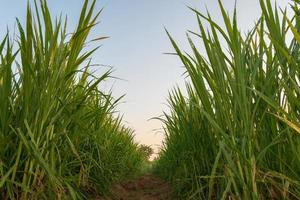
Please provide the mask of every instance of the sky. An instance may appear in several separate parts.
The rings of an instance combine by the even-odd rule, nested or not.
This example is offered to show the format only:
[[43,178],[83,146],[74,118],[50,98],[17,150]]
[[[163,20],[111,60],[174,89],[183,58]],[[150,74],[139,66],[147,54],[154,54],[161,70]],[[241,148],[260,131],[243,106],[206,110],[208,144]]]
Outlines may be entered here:
[[[164,111],[168,111],[167,100],[168,92],[177,85],[183,89],[185,79],[183,66],[177,57],[164,54],[174,52],[164,29],[168,30],[182,49],[189,50],[185,34],[187,30],[198,31],[195,15],[186,6],[195,8],[202,12],[206,12],[207,7],[213,19],[220,23],[222,22],[217,0],[98,0],[96,5],[98,10],[104,8],[100,18],[100,22],[92,32],[92,37],[103,36],[109,36],[110,38],[101,42],[101,48],[93,55],[93,62],[99,64],[113,67],[113,76],[118,78],[104,83],[103,88],[108,90],[112,88],[115,98],[126,94],[118,108],[126,125],[134,129],[136,141],[157,148],[162,142],[164,136],[161,122],[152,118],[161,116]],[[0,37],[4,36],[7,26],[13,33],[16,16],[24,23],[27,0],[1,0],[0,15]],[[49,7],[54,16],[59,14],[68,15],[68,25],[70,32],[75,29],[83,0],[48,0]],[[236,0],[238,19],[241,30],[245,32],[254,25],[260,14],[259,0]],[[232,14],[235,0],[223,0],[224,7]],[[282,7],[287,6],[289,0],[280,0],[276,2]]]

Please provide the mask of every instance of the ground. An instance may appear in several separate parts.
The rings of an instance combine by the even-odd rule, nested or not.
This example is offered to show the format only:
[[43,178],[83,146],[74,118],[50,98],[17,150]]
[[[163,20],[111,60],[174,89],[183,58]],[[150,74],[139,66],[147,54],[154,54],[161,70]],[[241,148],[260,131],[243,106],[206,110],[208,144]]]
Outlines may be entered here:
[[97,197],[96,200],[171,200],[171,188],[167,183],[156,177],[151,175],[145,175],[137,179],[131,180],[112,186],[111,190],[111,194],[110,197]]

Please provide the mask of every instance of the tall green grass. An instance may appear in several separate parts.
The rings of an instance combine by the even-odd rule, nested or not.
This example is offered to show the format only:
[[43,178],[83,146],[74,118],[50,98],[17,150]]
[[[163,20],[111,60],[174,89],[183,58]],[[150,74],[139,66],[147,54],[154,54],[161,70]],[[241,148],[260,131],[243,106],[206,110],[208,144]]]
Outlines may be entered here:
[[[169,102],[171,110],[170,114],[165,114],[163,119],[166,135],[166,140],[156,166],[156,172],[172,183],[180,199],[300,199],[300,160],[299,109],[300,81],[299,77],[300,63],[299,55],[300,51],[300,17],[299,2],[295,0],[291,10],[294,15],[289,19],[286,10],[280,10],[268,0],[260,0],[262,15],[254,28],[245,35],[241,33],[239,29],[235,10],[232,18],[227,14],[220,0],[219,5],[223,18],[224,24],[220,25],[213,21],[209,13],[204,14],[192,9],[196,15],[199,27],[199,33],[189,32],[188,39],[192,53],[186,53],[181,50],[169,33],[170,40],[185,67],[190,80],[186,83],[187,96],[183,95],[180,89],[175,89],[170,93]],[[197,45],[199,39],[204,48],[205,53],[199,51]]]
[[[0,47],[0,199],[90,199],[89,195],[97,191],[105,192],[111,183],[125,178],[135,173],[139,168],[142,162],[142,156],[133,140],[133,134],[131,130],[122,125],[121,118],[115,116],[114,112],[119,99],[114,99],[111,93],[105,93],[99,89],[100,85],[110,77],[111,71],[107,71],[98,77],[91,72],[91,57],[97,49],[85,48],[89,34],[97,23],[100,12],[95,12],[95,0],[91,1],[85,0],[81,11],[76,30],[70,34],[67,30],[67,21],[60,17],[55,19],[50,14],[46,0],[41,0],[40,3],[35,2],[33,9],[29,4],[27,10],[26,25],[22,25],[17,19],[18,35],[12,39],[8,34],[2,41]],[[103,39],[99,38],[92,41]]]

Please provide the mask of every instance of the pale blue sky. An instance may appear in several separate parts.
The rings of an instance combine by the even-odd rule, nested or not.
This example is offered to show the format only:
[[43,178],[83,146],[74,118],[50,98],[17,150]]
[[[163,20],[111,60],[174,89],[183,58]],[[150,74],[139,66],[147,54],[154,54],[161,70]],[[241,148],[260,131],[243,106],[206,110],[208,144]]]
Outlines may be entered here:
[[[126,80],[124,81],[118,80],[109,82],[104,86],[109,89],[113,84],[113,90],[116,97],[121,95],[126,94],[122,104],[117,108],[124,114],[124,119],[128,125],[136,130],[136,140],[146,144],[156,145],[160,144],[163,137],[162,132],[158,133],[152,130],[161,128],[160,122],[156,120],[147,121],[148,119],[161,115],[163,110],[167,110],[166,99],[168,95],[168,91],[177,84],[182,87],[185,79],[182,75],[184,71],[179,61],[176,57],[162,54],[165,52],[172,52],[172,48],[163,28],[166,27],[183,49],[188,49],[185,34],[186,30],[197,30],[195,16],[185,5],[195,7],[204,13],[206,5],[214,19],[221,22],[221,17],[218,8],[217,0],[98,0],[97,5],[98,10],[104,6],[104,10],[100,18],[101,22],[93,32],[93,36],[110,36],[110,39],[102,42],[103,46],[94,56],[94,62],[96,63],[114,66],[114,76]],[[15,23],[15,16],[24,21],[27,0],[0,0],[1,4],[0,11],[0,24],[1,30],[6,30],[6,26],[12,29]],[[252,26],[260,14],[259,0],[237,0],[237,7],[239,22],[241,29],[245,31]],[[83,0],[48,0],[49,6],[53,13],[58,14],[62,13],[67,15],[71,32],[75,26]],[[222,0],[225,6],[231,13],[235,1],[233,0]],[[286,0],[279,0],[279,5],[286,6],[288,1]],[[4,36],[4,31],[0,31],[0,36]]]

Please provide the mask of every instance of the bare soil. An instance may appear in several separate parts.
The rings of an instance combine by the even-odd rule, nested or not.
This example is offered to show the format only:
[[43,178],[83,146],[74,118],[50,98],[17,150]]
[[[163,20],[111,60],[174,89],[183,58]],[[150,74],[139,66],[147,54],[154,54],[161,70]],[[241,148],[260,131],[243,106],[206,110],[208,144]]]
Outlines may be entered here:
[[112,186],[112,187],[110,191],[111,195],[110,196],[105,198],[103,197],[97,197],[96,200],[171,200],[172,198],[172,191],[170,186],[165,182],[158,178],[151,175],[145,175],[135,180],[131,180]]

